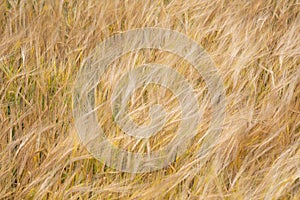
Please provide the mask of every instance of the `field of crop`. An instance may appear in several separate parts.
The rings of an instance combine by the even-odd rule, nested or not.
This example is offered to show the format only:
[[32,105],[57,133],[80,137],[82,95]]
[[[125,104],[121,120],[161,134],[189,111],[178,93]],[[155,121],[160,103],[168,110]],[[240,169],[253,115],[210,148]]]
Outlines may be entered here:
[[[55,0],[2,0],[0,4],[0,199],[188,199],[300,199],[300,0],[255,0],[251,1],[227,0],[94,0],[81,1]],[[114,61],[99,80],[95,97],[99,122],[107,138],[118,148],[138,153],[148,153],[162,148],[172,141],[180,123],[181,109],[180,104],[169,89],[151,83],[136,90],[128,103],[131,118],[139,126],[151,123],[150,107],[160,103],[169,114],[165,126],[155,135],[147,139],[137,139],[124,133],[116,124],[109,100],[124,74],[142,64],[155,63],[169,66],[186,78],[196,94],[200,109],[203,115],[197,127],[197,134],[182,155],[178,156],[167,166],[159,170],[140,173],[128,173],[113,169],[95,158],[87,149],[78,136],[73,113],[74,108],[73,99],[74,85],[84,61],[102,41],[109,37],[126,31],[146,27],[166,28],[180,32],[195,41],[204,48],[218,70],[223,82],[226,95],[226,114],[219,141],[205,136],[212,120],[211,95],[202,76],[185,60],[168,52],[155,49],[144,49],[129,53]],[[215,144],[203,155],[197,153],[204,143],[204,138]]]

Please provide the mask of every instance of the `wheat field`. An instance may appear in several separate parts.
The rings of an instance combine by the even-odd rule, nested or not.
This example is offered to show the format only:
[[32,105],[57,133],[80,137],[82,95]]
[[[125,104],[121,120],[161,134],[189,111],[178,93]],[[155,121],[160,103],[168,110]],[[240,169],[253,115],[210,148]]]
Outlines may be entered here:
[[[234,1],[228,0],[116,0],[86,1],[46,0],[3,0],[0,4],[0,199],[186,199],[300,199],[300,0],[277,1],[273,0]],[[161,148],[170,142],[180,123],[180,105],[168,89],[155,85],[149,85],[136,90],[128,106],[136,125],[149,124],[149,106],[160,102],[172,114],[165,128],[148,140],[138,140],[127,135],[115,124],[111,107],[107,102],[122,75],[137,65],[153,62],[170,66],[185,77],[198,95],[198,100],[203,112],[203,117],[197,128],[197,133],[187,151],[177,158],[166,167],[155,171],[139,173],[129,173],[116,170],[98,160],[85,148],[78,136],[72,111],[74,107],[72,97],[75,82],[85,58],[106,38],[125,31],[144,27],[155,27],[171,29],[186,35],[203,47],[212,59],[222,78],[226,92],[226,115],[222,128],[220,140],[202,157],[196,153],[203,143],[203,137],[212,119],[210,101],[205,82],[189,63],[175,55],[153,49],[145,49],[127,54],[114,62],[101,78],[94,102],[102,108],[96,111],[106,135],[113,144],[128,151],[147,153],[150,147],[154,150]]]

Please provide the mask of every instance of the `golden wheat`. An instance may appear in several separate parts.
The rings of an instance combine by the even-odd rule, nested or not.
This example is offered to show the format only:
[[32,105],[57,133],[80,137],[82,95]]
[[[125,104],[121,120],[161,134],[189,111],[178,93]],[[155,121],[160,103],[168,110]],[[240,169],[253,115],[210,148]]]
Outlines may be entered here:
[[[265,199],[300,199],[300,4],[298,0],[284,1],[262,0],[247,1],[213,0],[144,0],[104,1],[26,0],[3,0],[0,5],[0,199]],[[109,97],[119,78],[129,69],[139,64],[154,62],[171,66],[191,80],[194,90],[199,93],[199,101],[206,111],[199,127],[199,132],[189,150],[164,169],[146,173],[133,174],[117,171],[106,166],[91,155],[80,141],[76,133],[72,112],[72,93],[76,77],[83,61],[101,41],[117,33],[144,27],[160,27],[179,31],[201,44],[211,57],[223,78],[226,91],[226,116],[222,134],[222,139],[215,148],[208,152],[204,160],[194,153],[201,145],[201,137],[207,128],[211,118],[208,95],[205,89],[205,82],[193,71],[192,67],[176,56],[155,50],[143,50],[126,55],[115,62],[102,78],[102,92],[96,94],[99,105]],[[151,85],[136,91],[134,100],[130,108],[137,124],[147,123],[149,108],[141,106],[159,102],[165,106],[168,111],[178,106],[171,93],[163,88]],[[146,142],[134,140],[124,134],[113,122],[110,107],[105,105],[97,114],[102,119],[101,123],[111,141],[125,149],[138,152],[145,152]],[[170,122],[166,128],[149,141],[153,149],[159,149],[170,141],[178,124]],[[172,120],[178,120],[178,114],[176,108]]]

